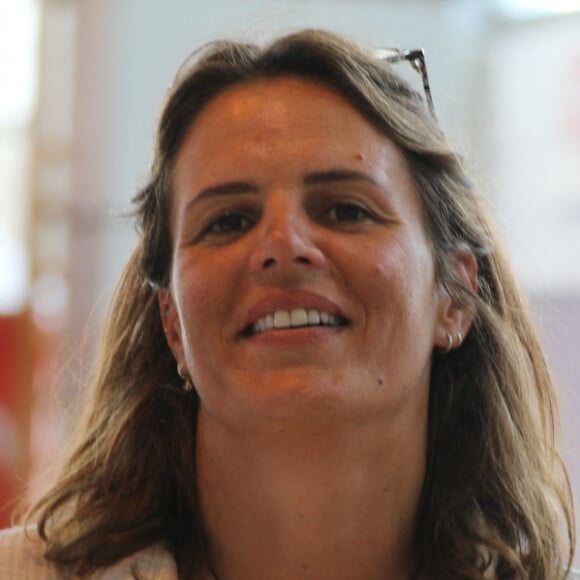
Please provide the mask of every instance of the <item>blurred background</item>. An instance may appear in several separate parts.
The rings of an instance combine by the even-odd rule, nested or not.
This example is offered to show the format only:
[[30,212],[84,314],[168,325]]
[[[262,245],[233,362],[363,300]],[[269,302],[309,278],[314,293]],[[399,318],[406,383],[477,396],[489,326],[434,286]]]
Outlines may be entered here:
[[15,498],[24,492],[32,498],[45,489],[82,401],[99,332],[113,287],[135,240],[132,223],[124,217],[131,197],[145,180],[152,156],[154,126],[168,86],[181,62],[196,47],[219,36],[258,40],[304,27],[326,27],[375,47],[425,48],[437,113],[476,175],[492,207],[519,278],[531,302],[559,389],[563,430],[562,448],[580,504],[580,137],[580,1],[570,0],[216,0],[210,2],[183,0],[0,0],[0,528],[8,525]]

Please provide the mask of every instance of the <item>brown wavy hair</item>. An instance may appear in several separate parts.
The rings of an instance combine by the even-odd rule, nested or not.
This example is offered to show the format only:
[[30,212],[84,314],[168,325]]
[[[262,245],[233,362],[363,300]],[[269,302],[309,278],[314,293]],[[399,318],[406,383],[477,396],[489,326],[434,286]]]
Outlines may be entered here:
[[[461,347],[447,354],[434,351],[430,387],[428,463],[419,509],[416,532],[417,577],[436,579],[513,579],[550,580],[564,577],[573,557],[575,538],[571,492],[565,469],[555,447],[557,412],[555,393],[536,331],[484,206],[461,161],[426,108],[424,99],[393,71],[393,67],[362,48],[330,32],[306,30],[280,38],[264,46],[227,41],[211,43],[193,55],[180,70],[160,118],[155,156],[148,184],[134,198],[140,240],[120,279],[106,324],[89,403],[74,446],[56,484],[29,514],[46,544],[45,557],[72,574],[84,575],[153,544],[163,544],[176,560],[180,580],[193,577],[207,566],[204,533],[197,497],[195,465],[197,394],[184,391],[162,328],[156,291],[168,285],[171,262],[171,235],[169,223],[172,169],[187,130],[202,108],[227,87],[257,79],[294,75],[323,83],[344,97],[403,150],[419,189],[437,277],[458,304],[472,303],[476,314],[473,326]],[[474,296],[454,273],[453,258],[458,250],[473,252],[478,264],[478,292]]]

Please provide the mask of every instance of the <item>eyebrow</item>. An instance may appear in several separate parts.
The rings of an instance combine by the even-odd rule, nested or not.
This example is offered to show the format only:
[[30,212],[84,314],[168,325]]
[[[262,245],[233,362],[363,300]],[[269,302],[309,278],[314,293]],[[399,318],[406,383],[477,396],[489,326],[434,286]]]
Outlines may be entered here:
[[378,187],[381,187],[379,183],[371,176],[365,173],[352,170],[342,170],[332,170],[316,172],[308,174],[305,176],[303,181],[305,185],[312,185],[336,182],[345,181],[366,181]]
[[[352,170],[333,169],[329,170],[313,172],[304,176],[303,181],[304,185],[314,185],[348,181],[364,181],[382,189],[381,185],[372,177],[365,173]],[[259,189],[258,185],[252,182],[240,181],[233,181],[217,184],[203,189],[191,200],[187,204],[185,209],[187,210],[201,200],[213,197],[232,195],[243,193],[257,193]]]
[[231,195],[243,193],[257,193],[259,188],[256,184],[242,181],[233,181],[210,186],[201,190],[201,191],[186,204],[185,210],[188,210],[199,202],[205,199],[215,197]]

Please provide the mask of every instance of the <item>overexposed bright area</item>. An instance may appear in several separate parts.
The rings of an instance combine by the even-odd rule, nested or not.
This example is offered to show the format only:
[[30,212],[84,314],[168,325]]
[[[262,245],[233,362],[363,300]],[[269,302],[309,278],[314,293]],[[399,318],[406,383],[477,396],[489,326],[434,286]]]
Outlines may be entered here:
[[35,103],[37,74],[36,69],[37,60],[39,4],[38,0],[0,0],[0,77],[2,84],[2,90],[0,94],[0,126],[19,126],[29,121]]
[[28,289],[28,267],[26,225],[28,205],[27,173],[29,165],[29,143],[27,136],[36,101],[37,75],[39,2],[35,0],[0,0],[0,216],[0,270],[3,274],[0,278],[0,313],[18,312],[26,304]]
[[507,17],[526,19],[556,15],[569,14],[580,10],[580,0],[495,0],[496,8]]

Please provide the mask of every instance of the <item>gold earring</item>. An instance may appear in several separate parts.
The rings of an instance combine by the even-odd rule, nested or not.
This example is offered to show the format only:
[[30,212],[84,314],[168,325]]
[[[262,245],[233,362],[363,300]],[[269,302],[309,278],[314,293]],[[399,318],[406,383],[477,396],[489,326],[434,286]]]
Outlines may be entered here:
[[448,343],[445,352],[447,353],[451,351],[453,347],[453,338],[452,334],[448,333],[446,335]]
[[463,339],[462,333],[461,332],[457,332],[456,341],[456,347],[457,349],[460,345],[461,346]]
[[184,382],[182,387],[184,391],[189,392],[193,390],[193,386],[190,378],[187,372],[183,366],[179,362],[177,365],[177,372],[180,377]]

